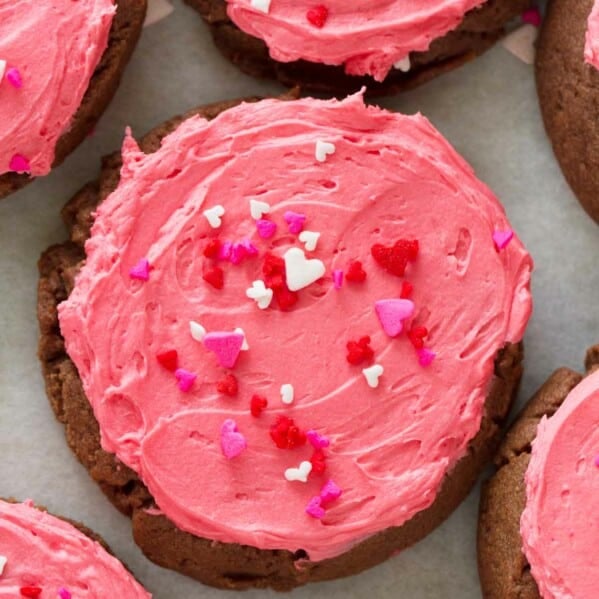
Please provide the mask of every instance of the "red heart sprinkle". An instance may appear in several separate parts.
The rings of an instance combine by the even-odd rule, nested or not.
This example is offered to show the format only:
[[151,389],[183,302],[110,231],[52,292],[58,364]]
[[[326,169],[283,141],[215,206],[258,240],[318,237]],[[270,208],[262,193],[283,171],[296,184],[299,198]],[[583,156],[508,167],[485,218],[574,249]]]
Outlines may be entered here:
[[157,361],[165,368],[170,371],[174,372],[178,367],[178,354],[176,350],[167,350],[156,355]]
[[380,244],[373,245],[371,249],[371,253],[376,262],[386,270],[392,274],[399,276],[404,276],[406,268],[409,262],[415,261],[419,251],[419,242],[416,240],[408,240],[400,239],[392,247],[387,247]]
[[306,16],[308,21],[313,25],[318,28],[322,28],[327,20],[329,13],[328,9],[322,5],[318,5],[308,10]]
[[212,266],[205,269],[203,273],[202,278],[213,287],[219,290],[223,288],[224,284],[224,275],[223,271],[220,267],[216,266]]
[[258,395],[253,395],[250,402],[250,408],[252,416],[259,417],[264,409],[267,407],[268,403],[265,397]]
[[315,449],[311,458],[310,461],[312,465],[312,469],[310,474],[321,475],[326,471],[326,457],[322,449]]
[[350,282],[363,283],[366,279],[367,275],[363,268],[361,261],[354,261],[349,264],[347,272],[345,275],[346,280]]
[[353,365],[357,365],[365,361],[371,360],[374,356],[374,352],[370,346],[371,339],[369,336],[365,336],[356,341],[349,341],[346,346],[348,352],[346,358],[349,363]]
[[42,588],[38,587],[30,586],[26,586],[28,587],[21,587],[20,590],[20,594],[25,597],[31,598],[35,598],[39,597],[42,591]]
[[279,449],[291,449],[302,446],[306,443],[306,436],[304,432],[296,426],[293,420],[285,416],[279,416],[270,429],[270,436]]
[[403,281],[401,290],[400,294],[400,298],[403,299],[408,299],[411,297],[413,290],[413,285],[407,281]]
[[232,374],[228,372],[222,380],[217,382],[217,391],[222,394],[232,397],[236,396],[238,392],[238,382],[236,377]]
[[209,241],[205,248],[203,252],[204,256],[208,258],[217,258],[221,245],[220,240],[216,238]]
[[424,340],[428,335],[428,331],[426,327],[422,326],[413,326],[408,332],[408,336],[411,342],[415,349],[419,350],[424,348]]
[[287,311],[291,309],[298,301],[298,297],[297,293],[291,291],[285,287],[274,290],[274,296],[280,309],[283,311]]

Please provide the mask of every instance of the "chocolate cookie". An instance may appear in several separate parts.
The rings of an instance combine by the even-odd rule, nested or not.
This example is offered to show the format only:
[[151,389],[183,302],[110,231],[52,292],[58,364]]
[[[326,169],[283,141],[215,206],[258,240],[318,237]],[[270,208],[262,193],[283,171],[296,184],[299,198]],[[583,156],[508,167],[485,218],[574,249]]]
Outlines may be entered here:
[[557,158],[565,176],[586,211],[599,223],[599,70],[585,61],[585,39],[588,19],[594,4],[593,0],[553,0],[549,3],[547,15],[541,30],[536,61],[536,75],[538,92],[545,126]]
[[398,69],[393,69],[381,83],[368,76],[351,76],[346,74],[342,66],[332,66],[300,60],[287,63],[272,60],[265,42],[242,31],[228,17],[226,0],[184,0],[199,12],[209,26],[215,43],[224,55],[245,72],[254,77],[273,78],[290,87],[297,85],[311,92],[328,93],[340,96],[357,91],[365,86],[371,95],[396,93],[414,87],[455,68],[483,53],[505,34],[506,23],[523,12],[530,4],[529,0],[488,0],[481,7],[468,12],[459,26],[439,39],[434,40],[427,52],[414,52],[410,54],[411,69],[406,73]]
[[[484,599],[540,599],[539,589],[531,573],[529,564],[523,551],[520,529],[520,520],[526,504],[525,476],[530,460],[532,443],[536,437],[538,425],[542,418],[552,416],[560,407],[568,395],[582,380],[583,376],[567,368],[562,368],[555,371],[524,408],[507,434],[495,459],[497,470],[493,477],[484,485],[481,498],[478,532],[478,553],[479,571]],[[585,364],[588,373],[599,365],[599,345],[588,350]]]
[[[67,440],[71,448],[114,505],[132,518],[134,539],[146,555],[157,564],[179,571],[212,586],[229,589],[268,588],[287,590],[308,582],[326,580],[354,574],[377,564],[421,539],[441,523],[466,496],[498,444],[503,424],[516,392],[522,371],[522,344],[508,344],[498,353],[479,432],[469,444],[467,453],[445,479],[434,503],[402,526],[388,529],[367,539],[340,556],[318,562],[307,561],[306,551],[263,550],[245,545],[219,542],[195,536],[179,529],[159,511],[150,493],[134,472],[101,448],[98,424],[83,390],[77,369],[67,354],[59,326],[57,306],[71,294],[76,275],[85,257],[84,244],[89,237],[95,209],[119,183],[120,155],[114,155],[105,159],[99,180],[84,187],[64,208],[63,217],[71,235],[69,241],[46,250],[39,262],[40,275],[38,313],[41,331],[39,350],[48,396],[57,418],[65,425]],[[160,140],[186,118],[196,113],[210,119],[238,102],[229,102],[202,107],[181,118],[174,119],[155,129],[141,141],[141,149],[148,154],[157,151]]]
[[[116,0],[117,11],[112,23],[107,47],[95,71],[81,104],[73,118],[69,129],[61,136],[56,147],[53,167],[60,165],[73,150],[85,139],[109,104],[117,89],[123,72],[133,52],[141,33],[146,12],[147,0]],[[0,199],[18,190],[31,181],[32,177],[26,174],[11,173],[0,175]]]

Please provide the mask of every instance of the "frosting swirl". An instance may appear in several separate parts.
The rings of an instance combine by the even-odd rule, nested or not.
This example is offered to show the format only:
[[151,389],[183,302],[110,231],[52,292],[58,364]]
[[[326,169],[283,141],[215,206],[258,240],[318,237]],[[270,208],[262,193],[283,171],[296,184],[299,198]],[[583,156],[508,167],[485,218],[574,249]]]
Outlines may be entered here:
[[[483,4],[485,0],[374,0],[366,3],[361,0],[327,0],[323,5],[307,0],[273,0],[269,3],[249,0],[228,0],[228,16],[244,32],[264,40],[268,47],[272,58],[281,62],[289,62],[302,59],[312,62],[345,66],[346,73],[354,75],[371,75],[377,80],[382,81],[394,64],[407,57],[410,52],[427,50],[432,42],[457,27],[467,12]],[[325,10],[320,16],[312,11]]]
[[526,507],[521,520],[521,533],[525,553],[543,599],[586,599],[596,595],[599,584],[599,563],[593,558],[599,536],[594,516],[599,509],[599,407],[599,369],[588,376],[572,390],[558,411],[549,419],[545,417],[539,424],[526,477]]
[[89,85],[92,76],[107,46],[108,37],[115,9],[113,0],[18,0],[0,3],[0,60],[5,64],[0,77],[0,176],[10,171],[29,172],[33,176],[49,174],[54,159],[55,147],[60,137],[67,131]]
[[[341,102],[307,99],[290,102],[267,100],[230,109],[209,122],[198,116],[187,120],[151,155],[142,154],[129,136],[123,147],[124,164],[118,188],[100,205],[86,250],[87,256],[70,298],[59,306],[60,327],[100,426],[103,446],[139,473],[163,512],[182,529],[202,537],[268,549],[306,550],[313,561],[338,555],[361,540],[388,527],[399,526],[432,504],[445,475],[463,455],[478,431],[497,352],[507,343],[520,341],[531,310],[529,283],[532,261],[516,236],[499,252],[491,237],[510,228],[498,200],[423,116],[405,116],[366,106],[358,95]],[[437,357],[424,369],[405,332],[393,339],[387,311],[395,308],[403,280],[378,265],[372,255],[373,244],[391,245],[402,237],[419,241],[420,252],[405,274],[413,286],[411,323],[429,328],[426,343]],[[302,288],[291,311],[260,307],[245,294],[262,277],[266,253],[298,259],[301,229],[321,235],[308,257],[324,265],[286,272],[290,287],[298,274],[322,278]],[[286,471],[311,458],[309,443],[285,451],[274,445],[269,428],[284,414],[305,432],[310,428],[331,441],[326,453],[327,478],[311,474],[306,483],[286,481]],[[230,332],[210,339],[210,345],[241,343],[231,332],[240,326],[249,345],[232,370],[240,386],[237,398],[218,394],[217,386],[227,372],[199,339],[203,332],[189,323],[196,320],[208,332]],[[220,263],[224,271],[223,290],[206,283],[206,249],[216,236],[223,240],[242,240],[259,252],[237,264]],[[370,335],[375,362],[385,370],[365,375],[346,359],[346,343]],[[319,520],[304,513],[329,476],[344,493]],[[251,213],[263,203],[278,231],[264,240]],[[359,259],[367,276],[366,281],[339,283],[338,274]],[[258,418],[250,412],[250,397],[258,392],[269,404]],[[179,381],[168,369],[166,350],[179,352]],[[281,402],[281,386],[293,386],[293,404]],[[222,446],[224,434],[233,445]]]
[[0,599],[11,599],[22,596],[36,596],[32,594],[25,595],[20,589],[41,589],[39,597],[67,597],[95,599],[104,599],[108,597],[125,597],[129,599],[147,599],[151,597],[116,558],[112,556],[97,542],[88,537],[69,523],[35,508],[31,502],[13,504],[0,500],[0,559],[2,566],[0,576]]

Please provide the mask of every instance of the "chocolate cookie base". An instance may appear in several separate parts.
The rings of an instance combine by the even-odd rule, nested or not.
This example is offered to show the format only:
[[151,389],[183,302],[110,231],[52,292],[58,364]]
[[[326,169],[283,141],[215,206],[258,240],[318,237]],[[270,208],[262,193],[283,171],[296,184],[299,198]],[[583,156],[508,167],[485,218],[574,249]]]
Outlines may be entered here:
[[[305,551],[262,550],[249,546],[216,542],[183,532],[164,516],[146,510],[156,506],[150,493],[132,470],[101,449],[98,425],[82,387],[78,372],[66,353],[58,322],[57,305],[67,298],[74,285],[74,279],[84,257],[84,242],[89,236],[94,208],[118,185],[120,156],[114,155],[105,159],[99,181],[87,185],[66,206],[62,214],[70,233],[70,240],[47,250],[39,261],[40,274],[38,313],[41,330],[39,350],[48,396],[58,419],[65,425],[68,444],[114,505],[132,518],[134,538],[145,554],[157,564],[183,573],[215,587],[230,589],[267,588],[287,590],[311,581],[320,581],[354,574],[377,564],[421,539],[447,518],[469,492],[476,479],[497,448],[503,423],[510,408],[522,373],[522,348],[520,344],[508,344],[498,354],[480,431],[470,444],[467,453],[446,478],[434,504],[400,527],[387,529],[359,544],[343,555],[320,562],[309,562]],[[182,116],[158,127],[141,141],[141,148],[148,153],[157,150],[162,137],[174,129],[181,121]],[[199,113],[209,119],[238,102],[228,102],[200,108],[187,115]]]
[[[56,146],[53,168],[61,164],[72,151],[85,139],[109,104],[117,89],[123,72],[140,37],[146,12],[147,0],[116,0],[117,10],[109,35],[108,45],[93,75],[88,88],[68,130],[60,138]],[[34,180],[27,174],[7,173],[0,176],[0,200]]]
[[301,60],[289,63],[281,63],[272,59],[264,42],[241,31],[228,17],[226,11],[226,0],[184,0],[188,4],[199,12],[210,28],[215,44],[224,55],[246,73],[258,78],[273,78],[290,87],[299,86],[306,91],[331,94],[339,96],[355,92],[365,86],[368,94],[375,95],[396,93],[414,87],[455,68],[483,53],[505,34],[505,24],[523,12],[530,4],[530,0],[489,0],[479,8],[468,12],[457,29],[434,41],[427,52],[415,52],[410,55],[411,69],[407,74],[393,69],[383,82],[376,82],[373,78],[346,75],[342,66],[333,66],[314,63]]
[[545,127],[565,177],[587,213],[599,223],[599,70],[585,62],[584,51],[587,22],[593,6],[593,0],[552,0],[549,5],[548,12],[541,31],[536,60],[536,76],[538,93]]
[[[497,470],[494,476],[484,485],[481,497],[478,533],[478,556],[480,580],[484,599],[541,599],[537,585],[531,574],[529,565],[523,552],[520,531],[520,519],[526,504],[525,475],[530,459],[531,445],[536,435],[538,424],[543,417],[553,415],[564,401],[571,390],[582,380],[583,376],[567,368],[561,368],[553,373],[544,385],[539,389],[520,414],[506,436],[495,459]],[[588,372],[599,366],[599,344],[588,350],[585,364]]]

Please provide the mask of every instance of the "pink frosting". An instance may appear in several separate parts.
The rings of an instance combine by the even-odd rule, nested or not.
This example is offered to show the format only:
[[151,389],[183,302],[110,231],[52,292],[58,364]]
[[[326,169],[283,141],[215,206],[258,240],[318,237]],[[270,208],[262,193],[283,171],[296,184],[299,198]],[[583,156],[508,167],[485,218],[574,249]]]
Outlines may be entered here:
[[6,562],[0,578],[0,599],[12,599],[23,596],[19,590],[24,587],[37,587],[42,589],[40,598],[58,598],[60,589],[67,591],[74,598],[105,599],[109,597],[133,599],[147,599],[151,597],[118,560],[109,554],[102,546],[85,535],[69,523],[36,509],[31,502],[12,504],[0,500],[0,561]]
[[[194,116],[163,140],[160,150],[145,156],[128,137],[123,148],[124,165],[118,189],[99,206],[91,238],[86,245],[87,259],[69,299],[59,306],[61,329],[101,428],[103,446],[139,473],[164,513],[181,528],[202,537],[271,549],[306,550],[313,561],[340,554],[359,541],[387,527],[401,525],[433,502],[444,477],[461,457],[479,428],[497,352],[507,342],[520,341],[531,310],[529,287],[531,259],[516,236],[500,253],[494,248],[493,232],[511,228],[497,199],[424,117],[394,114],[365,104],[359,94],[342,102],[307,99],[290,102],[268,100],[227,110],[212,122]],[[263,256],[268,249],[281,257],[290,247],[303,247],[284,221],[289,211],[306,216],[303,230],[322,233],[310,257],[324,262],[326,276],[298,292],[301,299],[288,313],[272,306],[261,311],[245,292],[262,275]],[[377,265],[369,253],[374,243],[392,244],[399,238],[419,239],[421,252],[406,274],[414,287],[415,323],[429,327],[427,343],[437,356],[425,369],[405,334],[393,339],[385,334],[375,311],[375,301],[398,297],[403,281]],[[326,480],[312,475],[306,483],[286,481],[284,472],[311,457],[311,445],[291,450],[278,449],[268,435],[271,424],[283,413],[305,431],[312,429],[328,438],[326,476],[342,488],[343,497],[329,507],[323,520],[308,517],[304,510]],[[208,332],[244,330],[250,349],[242,352],[233,371],[240,385],[237,399],[217,394],[215,384],[225,376],[214,355],[190,336],[190,320],[200,322]],[[220,262],[225,272],[224,290],[216,290],[202,280],[204,246],[216,234],[222,240],[250,239],[261,254],[236,265]],[[370,335],[376,362],[385,368],[376,389],[369,387],[359,367],[346,361],[346,342]],[[173,374],[157,363],[156,354],[174,348],[179,352],[179,366],[199,375],[189,392],[180,392]],[[230,461],[221,454],[220,431],[226,419],[233,419],[248,448]],[[268,217],[279,225],[274,238],[262,239],[250,214],[250,198],[270,205]],[[368,280],[335,289],[332,272],[345,269],[352,260],[361,260]],[[129,269],[145,256],[152,265],[147,283],[129,278]],[[263,394],[270,404],[258,419],[251,416],[248,404],[253,393]],[[221,229],[212,229],[202,213],[220,204],[225,208]],[[314,158],[317,142],[333,143],[335,150],[323,163]],[[281,404],[280,387],[286,383],[294,386],[293,404]]]
[[94,71],[107,45],[108,36],[115,10],[113,0],[21,0],[14,2],[0,2],[0,60],[6,61],[6,73],[16,68],[22,80],[22,87],[12,86],[8,77],[0,78],[0,175],[11,171],[11,162],[14,156],[24,157],[29,165],[18,166],[19,162],[12,162],[12,168],[27,170],[34,176],[44,175],[50,172],[58,139],[68,129],[72,118],[80,105]]
[[589,599],[596,596],[599,585],[599,563],[596,558],[598,532],[597,515],[599,511],[599,465],[596,461],[599,451],[599,371],[595,371],[574,388],[555,415],[540,422],[533,446],[531,459],[526,475],[526,507],[521,520],[521,532],[525,554],[531,566],[531,570],[544,599]]
[[[394,64],[415,51],[426,51],[434,40],[454,29],[460,24],[466,12],[483,4],[485,0],[381,0],[365,2],[360,0],[272,0],[267,13],[253,6],[251,0],[228,0],[228,16],[244,31],[265,41],[273,58],[281,62],[288,62],[300,59],[332,65],[344,65],[347,73],[354,75],[371,75],[378,80],[383,80]],[[323,27],[317,27],[309,21],[306,14],[316,6],[323,6],[328,10],[328,15]]]
[[588,27],[586,36],[585,55],[586,61],[599,69],[599,0],[595,0],[593,8],[588,21]]

